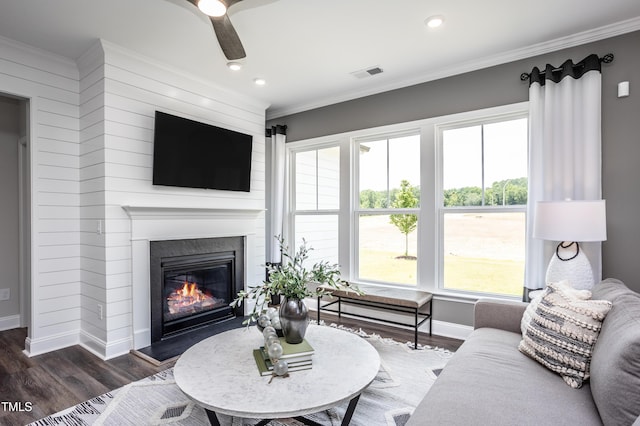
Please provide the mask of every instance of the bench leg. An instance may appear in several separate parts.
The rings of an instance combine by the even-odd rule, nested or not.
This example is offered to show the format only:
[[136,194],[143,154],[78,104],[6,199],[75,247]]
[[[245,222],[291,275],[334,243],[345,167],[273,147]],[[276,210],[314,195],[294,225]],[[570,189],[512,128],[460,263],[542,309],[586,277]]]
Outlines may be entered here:
[[429,335],[431,338],[432,334],[432,329],[433,311],[433,300],[432,298],[429,302]]
[[320,322],[320,318],[321,302],[321,297],[323,296],[318,296],[317,301],[317,323],[319,326]]
[[414,312],[414,349],[417,349],[418,339],[418,326],[419,320],[418,309],[416,308]]

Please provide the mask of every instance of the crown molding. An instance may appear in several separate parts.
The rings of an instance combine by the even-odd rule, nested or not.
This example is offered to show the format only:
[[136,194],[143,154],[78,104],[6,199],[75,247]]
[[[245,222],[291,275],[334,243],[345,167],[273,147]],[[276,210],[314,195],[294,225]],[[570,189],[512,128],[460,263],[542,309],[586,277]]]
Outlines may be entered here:
[[545,42],[484,57],[480,59],[460,63],[409,79],[399,80],[384,85],[325,98],[311,102],[280,108],[267,109],[267,120],[269,120],[363,97],[378,94],[389,91],[486,68],[536,56],[597,41],[640,30],[640,17],[627,20],[604,26]]
[[3,59],[9,58],[14,61],[24,65],[33,66],[34,58],[46,61],[49,65],[47,68],[47,72],[58,75],[65,78],[77,79],[78,70],[76,62],[72,59],[52,53],[47,51],[0,35],[0,45],[9,52],[3,51]]

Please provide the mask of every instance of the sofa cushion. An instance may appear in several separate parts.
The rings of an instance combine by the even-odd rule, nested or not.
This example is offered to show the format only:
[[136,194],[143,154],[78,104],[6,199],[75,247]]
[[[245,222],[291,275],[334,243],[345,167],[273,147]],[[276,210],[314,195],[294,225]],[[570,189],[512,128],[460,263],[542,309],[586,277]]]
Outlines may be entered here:
[[584,426],[602,424],[591,396],[589,382],[576,391],[567,386],[558,375],[546,369],[517,350],[521,337],[519,333],[485,327],[473,331],[446,366],[410,419],[406,426],[445,425],[449,426],[488,425],[496,426],[507,425],[553,425],[572,424]]
[[604,321],[599,339],[594,349],[591,367],[591,387],[594,399],[604,423],[608,425],[630,425],[640,416],[640,294],[629,290],[620,280],[608,279],[596,285],[593,290],[593,297],[613,301],[613,307]]
[[[538,294],[534,297],[531,300],[523,315],[521,322],[521,329],[523,336],[526,334],[526,329],[532,321],[535,316],[535,312],[538,306],[540,301],[550,290],[547,286],[544,290],[540,290]],[[584,300],[590,299],[592,295],[591,291],[578,289],[573,288],[568,280],[563,280],[555,284],[556,286],[560,286],[563,292],[567,293],[579,299]]]
[[589,378],[590,365],[593,348],[597,340],[603,320],[611,308],[611,302],[606,300],[583,300],[591,294],[579,295],[565,282],[549,283],[533,315],[532,321],[528,325],[519,346],[519,350],[542,364],[549,369],[561,375],[565,382],[574,388],[580,388],[585,380]]

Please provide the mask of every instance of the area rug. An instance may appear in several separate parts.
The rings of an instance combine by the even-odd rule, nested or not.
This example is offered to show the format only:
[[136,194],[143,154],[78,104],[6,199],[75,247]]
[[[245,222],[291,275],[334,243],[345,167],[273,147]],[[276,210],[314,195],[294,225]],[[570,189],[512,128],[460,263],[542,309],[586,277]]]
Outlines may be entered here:
[[[403,426],[417,405],[422,399],[452,355],[451,351],[425,346],[413,349],[413,342],[401,343],[357,330],[345,329],[359,335],[370,342],[380,354],[381,368],[374,382],[362,393],[351,422],[355,426]],[[97,425],[173,425],[206,426],[210,424],[204,410],[189,400],[175,384],[172,367],[152,376],[132,383],[30,424],[32,426],[67,425],[72,426]],[[339,425],[347,407],[346,403],[328,410],[306,417],[322,425]],[[219,416],[222,426],[248,426],[256,424],[257,420]],[[297,426],[302,424],[293,419],[272,420],[269,426]]]

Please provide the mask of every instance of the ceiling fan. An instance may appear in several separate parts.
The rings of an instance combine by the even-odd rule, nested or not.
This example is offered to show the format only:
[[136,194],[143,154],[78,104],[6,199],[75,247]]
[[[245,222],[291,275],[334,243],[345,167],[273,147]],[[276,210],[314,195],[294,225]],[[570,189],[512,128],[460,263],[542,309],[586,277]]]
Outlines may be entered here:
[[221,48],[226,58],[231,61],[245,58],[246,54],[239,37],[233,26],[227,13],[227,9],[243,0],[186,0],[198,7],[202,11],[209,16],[215,33]]

